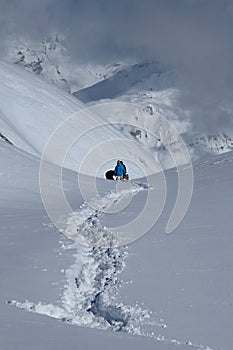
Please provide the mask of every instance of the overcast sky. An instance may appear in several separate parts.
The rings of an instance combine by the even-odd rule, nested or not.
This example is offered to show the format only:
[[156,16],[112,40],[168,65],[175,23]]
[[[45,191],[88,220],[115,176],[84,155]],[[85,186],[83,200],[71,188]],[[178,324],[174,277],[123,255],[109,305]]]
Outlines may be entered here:
[[[229,102],[232,98],[233,76],[233,0],[74,0],[0,0],[0,35],[2,44],[7,35],[12,33],[25,34],[36,40],[40,39],[52,32],[65,33],[67,40],[67,44],[73,56],[79,61],[86,61],[107,63],[117,60],[131,58],[141,60],[151,58],[155,58],[176,68],[181,78],[181,84],[186,84],[188,90],[192,89],[192,93],[185,97],[187,103],[198,103],[198,96],[205,94],[205,100],[199,105],[205,109],[205,113],[209,113],[205,106],[225,100]],[[227,113],[219,123],[232,123],[232,120]],[[213,116],[212,122],[217,124],[218,118]]]

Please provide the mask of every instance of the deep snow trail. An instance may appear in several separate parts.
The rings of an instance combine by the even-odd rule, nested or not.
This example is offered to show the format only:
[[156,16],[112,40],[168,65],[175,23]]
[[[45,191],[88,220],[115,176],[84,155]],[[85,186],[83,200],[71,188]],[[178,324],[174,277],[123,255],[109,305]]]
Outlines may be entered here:
[[70,240],[81,242],[82,245],[96,247],[110,247],[114,245],[118,245],[114,234],[110,228],[104,227],[101,223],[101,219],[105,213],[119,212],[130,203],[132,197],[137,195],[140,191],[146,191],[150,189],[148,185],[134,181],[135,182],[130,182],[129,186],[127,182],[121,182],[120,180],[121,185],[116,191],[112,191],[102,196],[97,196],[93,198],[87,203],[85,202],[81,207],[79,211],[74,211],[69,217],[66,223],[64,233]]
[[103,227],[101,223],[102,211],[116,205],[128,196],[136,195],[141,191],[147,190],[147,186],[144,184],[133,183],[131,189],[118,192],[111,192],[102,197],[94,198],[95,208],[87,204],[83,204],[81,208],[70,216],[67,221],[67,228],[65,232],[66,236],[74,240],[77,235],[82,236],[84,243],[88,243],[88,246],[81,246],[78,242],[62,248],[75,250],[74,257],[75,261],[66,271],[66,281],[59,305],[47,305],[40,302],[36,304],[28,301],[23,302],[19,302],[12,300],[8,302],[18,307],[34,312],[47,315],[75,325],[95,328],[108,329],[115,331],[123,331],[134,334],[143,335],[150,335],[143,330],[144,325],[150,325],[160,327],[167,327],[161,322],[156,322],[150,319],[151,313],[140,305],[128,306],[117,301],[118,289],[123,283],[119,276],[125,266],[125,260],[127,256],[127,247],[113,247],[113,234],[110,229]]
[[110,229],[103,227],[101,223],[101,218],[103,215],[103,211],[117,204],[126,197],[131,195],[135,195],[139,192],[145,190],[145,186],[134,184],[131,189],[118,192],[111,192],[102,197],[94,199],[94,206],[89,204],[84,204],[80,210],[72,214],[67,223],[67,229],[65,234],[74,240],[77,234],[82,236],[84,244],[88,243],[87,247],[76,244],[67,248],[76,248],[74,264],[66,271],[67,282],[62,299],[63,306],[68,312],[68,319],[66,316],[66,321],[79,325],[106,329],[121,330],[136,334],[143,334],[142,327],[150,318],[150,314],[148,310],[143,310],[139,305],[131,306],[126,306],[116,301],[117,291],[122,283],[119,277],[125,266],[125,260],[127,256],[127,247],[113,247],[114,236]]
[[123,198],[137,196],[142,191],[150,190],[147,185],[133,182],[131,189],[120,192],[110,192],[103,196],[94,199],[94,208],[89,204],[85,203],[67,219],[66,235],[74,240],[79,234],[88,245],[82,246],[76,242],[69,244],[64,238],[62,248],[73,253],[74,260],[71,265],[65,269],[65,278],[59,299],[53,303],[8,300],[7,303],[31,312],[48,316],[69,324],[91,328],[121,332],[147,337],[167,344],[181,348],[202,349],[212,349],[203,345],[195,345],[192,341],[185,342],[162,335],[167,330],[163,320],[140,304],[136,302],[132,305],[126,305],[122,302],[118,291],[120,287],[128,282],[122,281],[120,276],[126,265],[128,250],[126,246],[116,248],[111,245],[113,237],[111,230],[104,228],[100,219],[104,216],[102,211],[120,203]]
[[120,192],[111,192],[104,196],[95,199],[95,208],[87,204],[83,204],[80,209],[67,219],[67,226],[66,235],[74,239],[77,234],[82,235],[83,239],[91,245],[83,246],[75,242],[69,245],[63,243],[62,249],[71,250],[75,261],[65,270],[66,281],[63,288],[60,299],[57,304],[49,304],[37,302],[9,300],[7,303],[28,311],[52,317],[73,325],[106,330],[121,331],[126,333],[148,337],[169,344],[173,344],[181,348],[202,349],[212,349],[203,345],[197,345],[190,342],[183,342],[176,339],[170,339],[162,335],[163,331],[166,326],[162,319],[157,320],[154,314],[142,304],[136,303],[133,305],[124,305],[120,300],[118,290],[125,282],[121,280],[120,275],[126,266],[125,262],[128,252],[127,246],[119,247],[112,247],[112,240],[113,238],[111,230],[104,228],[101,223],[102,210],[117,204],[124,198],[130,195],[136,196],[139,192],[148,190],[147,184],[133,183],[131,190]]

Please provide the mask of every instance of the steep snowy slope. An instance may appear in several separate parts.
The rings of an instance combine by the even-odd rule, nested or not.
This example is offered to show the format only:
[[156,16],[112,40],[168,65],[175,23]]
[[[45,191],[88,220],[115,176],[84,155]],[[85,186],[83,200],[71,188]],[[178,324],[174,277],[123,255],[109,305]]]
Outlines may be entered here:
[[[153,154],[148,153],[144,154],[144,147],[138,143],[127,142],[128,138],[123,135],[121,131],[114,126],[106,124],[106,121],[102,117],[89,110],[85,111],[82,103],[75,98],[54,86],[50,85],[34,75],[26,72],[21,68],[0,62],[0,92],[1,96],[0,107],[0,132],[16,146],[28,152],[38,156],[41,155],[46,144],[53,135],[52,142],[56,141],[56,145],[50,154],[46,154],[49,160],[56,164],[61,165],[65,160],[65,166],[70,169],[77,170],[86,154],[98,144],[111,140],[122,139],[119,145],[118,153],[116,147],[103,147],[103,150],[99,152],[98,157],[93,158],[88,169],[85,169],[89,175],[93,175],[101,164],[105,163],[119,157],[133,160],[136,163],[141,164],[143,158],[144,166],[149,173],[155,172],[157,168],[155,164]],[[132,164],[132,176],[134,177],[140,174],[140,170],[137,165]],[[61,152],[65,150],[64,159],[59,159]],[[54,133],[57,127],[58,129],[57,133]],[[127,147],[123,145],[126,141]]]
[[0,75],[1,79],[0,88],[1,97],[0,106],[0,126],[2,133],[8,137],[16,146],[36,155],[41,154],[49,136],[60,123],[71,114],[76,112],[82,108],[82,104],[73,100],[70,96],[54,86],[48,85],[43,81],[31,74],[26,72],[18,67],[1,62],[0,65]]
[[[230,350],[233,342],[231,324],[233,314],[232,305],[232,246],[233,242],[231,217],[233,157],[232,153],[211,158],[194,165],[195,179],[194,193],[189,211],[183,222],[172,235],[164,235],[164,229],[176,196],[176,169],[167,172],[168,188],[167,204],[158,223],[142,238],[128,247],[109,249],[89,249],[73,243],[62,235],[50,224],[40,198],[38,182],[39,160],[0,140],[1,159],[0,190],[1,223],[0,234],[1,263],[0,268],[1,286],[1,313],[3,321],[1,325],[1,348],[7,350],[20,349],[100,349],[108,347],[114,350],[120,347],[124,349],[216,349]],[[107,226],[118,225],[138,214],[147,194],[146,186],[133,195],[130,206],[115,214],[92,216],[93,209],[82,205],[83,201],[76,184],[76,174],[69,171],[64,171],[63,186],[68,199],[77,214],[72,221],[67,220],[67,230],[80,230],[92,235],[97,235]],[[113,201],[120,197],[115,192],[114,184],[98,179],[99,201],[102,206],[110,191]],[[49,185],[55,188],[60,185],[55,180]],[[136,181],[131,184],[135,188],[142,182]],[[88,186],[89,180],[83,177],[84,185]],[[156,199],[157,188],[153,190]]]
[[66,48],[64,36],[54,33],[39,42],[34,42],[24,37],[9,37],[6,43],[7,59],[8,61],[21,66],[30,71],[42,77],[48,81],[71,93],[92,85],[113,75],[118,71],[128,65],[127,63],[121,62],[105,65],[100,65],[88,63],[82,63],[78,62],[70,56],[68,49]]
[[[142,90],[140,85],[146,81],[149,86],[151,83],[151,89],[160,90],[172,86],[172,79],[173,75],[172,72],[168,72],[168,67],[164,66],[158,62],[154,61],[149,62],[144,62],[127,67],[121,70],[114,75],[106,79],[91,86],[73,93],[77,98],[86,103],[100,100],[105,99],[113,99],[129,93],[133,88],[133,91],[137,90]],[[150,84],[148,81],[150,78]]]

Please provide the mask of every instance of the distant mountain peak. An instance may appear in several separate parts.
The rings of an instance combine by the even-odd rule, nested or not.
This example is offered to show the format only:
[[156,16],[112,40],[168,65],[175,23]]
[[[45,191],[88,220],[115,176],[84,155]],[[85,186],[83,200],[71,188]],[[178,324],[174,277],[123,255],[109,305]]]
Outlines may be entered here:
[[76,61],[75,59],[71,57],[65,43],[65,36],[57,33],[53,33],[37,42],[31,40],[26,37],[12,36],[8,38],[7,47],[7,60],[12,63],[17,64],[34,73],[39,75],[46,80],[58,86],[64,90],[70,93],[92,85],[111,76],[126,66],[126,62],[116,62],[106,65],[85,63]]

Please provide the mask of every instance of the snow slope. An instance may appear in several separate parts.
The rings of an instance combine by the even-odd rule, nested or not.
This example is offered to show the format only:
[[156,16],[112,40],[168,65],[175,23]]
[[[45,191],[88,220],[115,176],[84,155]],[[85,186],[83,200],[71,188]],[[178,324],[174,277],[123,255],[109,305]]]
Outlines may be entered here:
[[[8,349],[55,349],[73,348],[88,349],[100,349],[105,345],[117,350],[121,346],[128,349],[138,349],[142,348],[154,349],[155,343],[153,339],[136,336],[142,332],[141,327],[147,314],[142,307],[136,305],[120,307],[119,300],[114,308],[113,296],[122,281],[118,275],[125,266],[124,261],[126,253],[125,248],[111,252],[87,250],[81,247],[72,245],[65,237],[60,236],[56,230],[50,224],[41,202],[38,185],[39,160],[0,141],[0,145],[2,157],[1,178],[1,202],[1,257],[2,261],[0,274],[2,283],[1,294],[1,313],[3,321],[1,327],[1,348]],[[65,171],[64,182],[66,193],[74,206],[79,207],[82,203],[82,198],[77,192],[74,172]],[[104,303],[100,309],[97,303],[91,305],[91,300],[95,300],[101,287],[109,277],[109,286],[106,297],[110,295],[113,306]],[[120,325],[108,323],[113,321],[122,322],[116,318],[128,316],[132,318],[128,330],[119,335],[107,332],[119,328]],[[109,183],[102,182],[102,191],[110,190]],[[13,307],[9,304],[14,304],[19,308],[34,312],[31,314]],[[43,314],[59,320],[58,321],[45,317],[41,317],[35,313]],[[76,327],[72,328],[69,324],[90,327],[94,329]],[[173,348],[172,344],[165,344],[161,347],[167,349]],[[83,213],[83,219],[87,220],[87,213]],[[86,311],[92,305],[94,311]],[[161,322],[157,326],[159,330],[162,326]],[[51,186],[59,185],[52,182]],[[23,302],[26,298],[30,302]]]
[[92,85],[111,76],[129,64],[121,62],[105,65],[94,65],[90,63],[82,63],[78,62],[70,56],[69,52],[66,46],[65,36],[57,33],[53,33],[40,41],[33,41],[25,37],[21,37],[9,36],[5,44],[6,48],[6,55],[7,61],[19,65],[32,72],[42,77],[48,81],[71,93]]
[[[150,62],[144,62],[127,67],[121,70],[112,76],[89,87],[85,88],[73,93],[73,95],[85,103],[89,102],[98,101],[104,99],[113,99],[121,96],[127,93],[132,89],[136,90],[138,89],[137,85],[144,81],[148,81],[149,77],[152,81],[152,77],[154,78],[154,82],[150,86],[155,88],[157,81],[157,89],[162,89],[166,87],[171,87],[172,85],[171,79],[172,73],[168,72],[168,68],[155,61]],[[166,75],[167,79],[163,79]],[[170,73],[170,80],[168,77]]]
[[[1,348],[6,349],[86,349],[118,348],[131,349],[216,349],[231,350],[233,341],[231,323],[233,314],[232,303],[232,269],[233,265],[232,250],[233,239],[231,218],[233,154],[229,153],[207,159],[194,165],[195,181],[194,193],[189,211],[181,224],[172,235],[164,235],[164,229],[176,196],[176,171],[172,169],[167,172],[168,190],[167,204],[159,221],[144,237],[127,247],[111,249],[99,249],[85,248],[73,243],[63,236],[51,225],[41,202],[38,185],[39,160],[0,140],[2,158],[0,180],[1,234],[0,245],[2,262],[0,266],[1,286],[1,313],[3,321],[1,325]],[[137,213],[147,193],[146,187],[136,192],[129,207],[116,214],[95,216],[92,209],[85,205],[77,187],[75,173],[65,170],[63,179],[65,192],[77,215],[67,222],[67,231],[80,230],[92,235],[114,222],[123,222]],[[101,206],[105,203],[105,196],[111,192],[114,199],[114,183],[100,180],[98,184]],[[140,186],[141,181],[136,181],[133,186]],[[51,186],[59,186],[55,181]]]
[[[94,146],[116,138],[127,139],[127,156],[139,162],[143,158],[152,174],[158,170],[154,165],[155,159],[148,155],[148,149],[153,149],[162,155],[162,145],[158,138],[163,136],[169,148],[175,141],[173,149],[179,156],[180,144],[155,118],[153,106],[127,108],[129,125],[97,127],[73,146],[63,168],[62,187],[73,212],[69,217],[62,218],[65,228],[63,236],[51,223],[42,203],[39,187],[39,164],[41,155],[50,135],[65,118],[83,109],[83,104],[68,94],[15,66],[0,63],[0,145],[1,159],[0,182],[0,206],[1,216],[0,239],[0,277],[2,281],[0,311],[2,315],[0,349],[101,349],[105,347],[113,349],[196,349],[231,350],[233,342],[232,331],[232,274],[233,270],[231,209],[233,202],[232,189],[233,153],[212,157],[208,155],[194,163],[194,192],[189,210],[180,226],[170,236],[164,233],[177,193],[177,169],[166,170],[167,190],[166,205],[159,220],[145,236],[128,246],[115,247],[111,244],[114,238],[111,228],[129,222],[139,214],[145,203],[149,190],[154,196],[155,204],[147,215],[154,217],[159,198],[159,188],[147,186],[146,179],[138,179],[137,168],[126,162],[135,179],[131,181],[131,188],[118,192],[114,182],[91,177],[89,167],[80,180],[82,189],[89,189],[92,180],[96,181],[99,195],[93,199],[98,208],[93,209],[83,198],[77,182],[77,169],[82,159]],[[124,120],[120,104],[98,105],[88,114],[81,114],[77,129],[69,127],[60,135],[60,143],[47,160],[54,162],[51,166],[59,173],[61,161],[56,159],[70,134],[75,136],[81,130],[90,129],[97,123],[109,122],[110,114]],[[113,149],[106,147],[102,157],[96,157],[91,164],[94,170],[102,161],[102,171],[105,163],[112,162]],[[117,204],[129,196],[131,203],[118,212],[105,214],[106,207]],[[132,126],[136,117],[146,129],[152,130],[156,126],[156,136],[138,132]],[[61,185],[55,176],[49,179],[48,188],[56,193]],[[170,105],[174,125],[182,125],[184,131],[188,129],[186,121],[176,120]],[[158,159],[165,169],[172,166],[165,157]],[[92,245],[82,246],[76,241],[77,235],[82,238]],[[59,206],[58,202],[52,201],[53,208]],[[14,144],[9,144],[4,137]]]
[[[103,152],[99,152],[98,157],[93,158],[87,173],[91,176],[98,168],[100,164],[110,161],[115,162],[115,157],[127,158],[139,164],[140,164],[143,157],[145,166],[148,172],[152,173],[156,171],[154,156],[148,153],[145,155],[145,148],[138,143],[127,143],[128,137],[122,134],[119,129],[111,125],[101,116],[89,110],[85,111],[82,103],[75,98],[56,87],[47,83],[38,77],[25,71],[21,68],[1,62],[0,65],[0,92],[1,96],[0,107],[0,132],[17,147],[37,156],[41,156],[45,146],[56,129],[59,128],[59,133],[54,135],[57,142],[54,152],[50,154],[48,160],[56,164],[61,165],[59,158],[59,153],[64,147],[68,147],[66,158],[61,160],[65,161],[65,166],[73,170],[78,170],[82,160],[89,150],[102,142],[117,139],[123,139],[120,143],[121,147],[118,154],[114,154],[114,147],[104,147]],[[141,171],[137,165],[132,164],[132,177],[138,176]],[[82,136],[82,141],[78,140],[79,136]],[[123,146],[126,141],[127,147]]]

